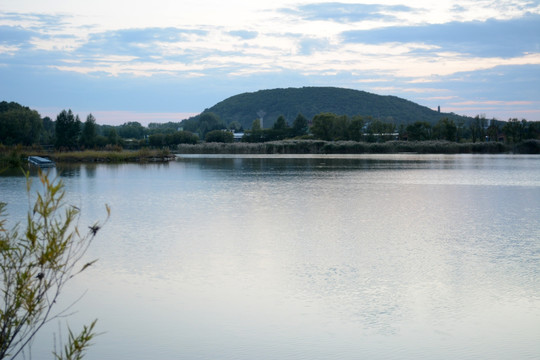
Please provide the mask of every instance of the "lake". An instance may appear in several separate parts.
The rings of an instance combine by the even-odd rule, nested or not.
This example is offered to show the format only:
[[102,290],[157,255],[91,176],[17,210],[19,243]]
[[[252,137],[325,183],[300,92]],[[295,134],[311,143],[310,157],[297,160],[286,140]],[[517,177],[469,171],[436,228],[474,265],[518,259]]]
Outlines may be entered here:
[[[50,174],[64,180],[68,202],[82,208],[81,229],[106,216],[104,204],[111,206],[112,216],[89,250],[88,258],[100,260],[71,284],[61,304],[68,304],[85,294],[76,305],[78,312],[66,320],[75,330],[98,317],[98,336],[85,359],[414,359],[540,359],[540,156],[426,155],[391,155],[321,156],[183,156],[167,164],[76,165],[53,168]],[[24,178],[17,171],[0,174],[0,201],[8,202],[9,217],[23,220],[28,207]],[[56,321],[34,342],[33,359],[49,359],[59,325]]]

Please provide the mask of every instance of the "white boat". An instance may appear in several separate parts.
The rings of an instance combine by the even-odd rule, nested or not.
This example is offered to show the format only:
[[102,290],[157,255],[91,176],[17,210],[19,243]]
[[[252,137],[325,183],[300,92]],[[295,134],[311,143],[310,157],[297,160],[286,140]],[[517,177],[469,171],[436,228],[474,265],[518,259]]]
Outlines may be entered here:
[[28,158],[28,162],[32,165],[33,165],[41,167],[54,167],[55,165],[55,163],[49,159],[38,156],[29,156]]

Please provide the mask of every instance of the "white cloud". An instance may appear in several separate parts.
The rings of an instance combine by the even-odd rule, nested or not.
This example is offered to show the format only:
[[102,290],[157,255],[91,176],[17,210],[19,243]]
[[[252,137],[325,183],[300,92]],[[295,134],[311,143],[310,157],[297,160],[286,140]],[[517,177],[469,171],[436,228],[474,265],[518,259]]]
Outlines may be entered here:
[[482,101],[468,100],[470,101],[466,101],[450,103],[451,106],[464,106],[497,105],[513,106],[518,105],[530,105],[534,103],[535,102],[529,101],[508,101],[492,100]]
[[457,98],[457,96],[453,95],[449,96],[441,96],[427,97],[421,99],[428,100],[449,100]]
[[4,45],[0,44],[0,54],[4,54],[9,56],[13,56],[14,55],[19,51],[20,47],[16,45]]

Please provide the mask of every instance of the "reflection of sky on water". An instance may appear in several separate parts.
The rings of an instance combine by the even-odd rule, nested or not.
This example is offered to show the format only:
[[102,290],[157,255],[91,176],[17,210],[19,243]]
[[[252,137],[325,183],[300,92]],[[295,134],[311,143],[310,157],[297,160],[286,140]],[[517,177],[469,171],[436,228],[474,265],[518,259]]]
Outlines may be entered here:
[[[112,216],[88,254],[101,260],[73,286],[73,294],[89,289],[74,320],[82,322],[97,316],[106,334],[97,339],[87,358],[204,358],[242,359],[263,358],[311,359],[374,358],[489,358],[530,357],[540,334],[538,325],[540,289],[537,283],[539,268],[540,170],[538,157],[429,156],[397,155],[365,157],[275,158],[184,158],[170,164],[77,166],[74,170],[60,169],[70,200],[83,208],[82,224],[104,217],[104,202],[112,207]],[[23,192],[13,190],[18,177],[1,177],[0,182],[20,197]]]

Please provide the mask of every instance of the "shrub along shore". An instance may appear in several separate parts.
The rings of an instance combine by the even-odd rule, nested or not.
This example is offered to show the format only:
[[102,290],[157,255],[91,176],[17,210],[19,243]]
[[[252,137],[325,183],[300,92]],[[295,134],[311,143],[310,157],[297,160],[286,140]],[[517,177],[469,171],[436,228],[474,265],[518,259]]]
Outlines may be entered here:
[[173,152],[180,154],[388,154],[407,153],[430,154],[501,154],[505,153],[524,154],[540,154],[540,140],[528,140],[512,146],[499,142],[458,143],[447,141],[389,141],[381,143],[373,143],[350,141],[297,140],[284,140],[264,143],[201,143],[193,145],[181,144]]
[[74,151],[66,152],[56,152],[47,156],[53,161],[62,163],[63,162],[71,163],[78,162],[106,162],[111,163],[134,162],[166,162],[174,159],[175,157],[168,149],[152,150],[146,148],[138,150],[101,151],[97,150]]

